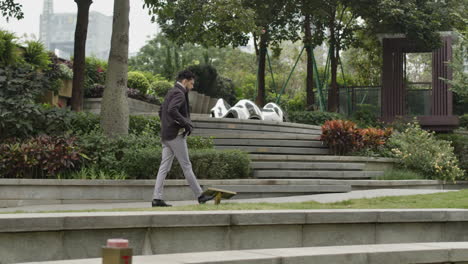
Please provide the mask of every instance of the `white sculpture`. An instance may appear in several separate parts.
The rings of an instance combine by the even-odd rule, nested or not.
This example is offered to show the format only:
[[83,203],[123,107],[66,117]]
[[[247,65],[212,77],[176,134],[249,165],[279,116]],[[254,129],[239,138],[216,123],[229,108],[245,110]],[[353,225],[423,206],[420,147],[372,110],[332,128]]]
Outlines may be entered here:
[[227,103],[224,99],[220,98],[210,112],[212,117],[217,118],[228,118],[249,119],[260,120],[273,121],[277,121],[282,122],[284,117],[284,113],[278,105],[274,103],[269,103],[261,109],[251,101],[245,99],[241,100],[232,107]]

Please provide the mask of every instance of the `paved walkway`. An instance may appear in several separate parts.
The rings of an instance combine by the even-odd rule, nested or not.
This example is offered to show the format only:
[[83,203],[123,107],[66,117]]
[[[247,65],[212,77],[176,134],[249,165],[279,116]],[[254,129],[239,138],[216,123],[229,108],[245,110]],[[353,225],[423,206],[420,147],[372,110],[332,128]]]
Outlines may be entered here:
[[[347,193],[339,193],[323,194],[295,196],[268,198],[242,199],[238,199],[223,201],[223,203],[288,203],[314,201],[321,203],[330,203],[354,199],[369,198],[388,196],[401,196],[423,194],[428,194],[446,192],[450,192],[447,190],[405,189],[379,189],[375,190],[352,191]],[[0,212],[33,212],[56,211],[92,210],[120,209],[137,208],[150,208],[150,202],[138,202],[136,203],[105,203],[83,204],[65,204],[43,205],[26,206],[7,208],[0,208]],[[179,206],[197,204],[195,200],[191,201],[173,201],[169,203],[175,206]]]

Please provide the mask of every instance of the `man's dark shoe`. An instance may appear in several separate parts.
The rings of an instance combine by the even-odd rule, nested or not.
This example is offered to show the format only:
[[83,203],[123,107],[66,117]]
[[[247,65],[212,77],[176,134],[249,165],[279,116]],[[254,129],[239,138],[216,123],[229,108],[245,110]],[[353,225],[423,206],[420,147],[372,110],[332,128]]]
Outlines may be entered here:
[[153,199],[152,203],[152,207],[170,207],[173,205],[167,204],[166,204],[164,200],[157,199]]
[[202,195],[198,197],[198,200],[199,204],[205,204],[206,202],[211,200],[214,199],[214,196],[210,196],[202,194]]

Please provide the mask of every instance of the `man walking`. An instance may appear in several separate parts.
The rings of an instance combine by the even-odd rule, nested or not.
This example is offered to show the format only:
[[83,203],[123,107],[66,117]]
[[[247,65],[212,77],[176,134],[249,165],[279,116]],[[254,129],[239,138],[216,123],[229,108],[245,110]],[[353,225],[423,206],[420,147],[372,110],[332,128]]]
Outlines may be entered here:
[[157,176],[153,197],[152,207],[166,207],[171,205],[165,203],[163,199],[163,186],[167,174],[170,170],[175,155],[183,171],[185,177],[199,203],[202,204],[214,198],[213,197],[204,195],[202,190],[193,172],[191,163],[189,159],[186,137],[190,135],[193,129],[192,123],[190,119],[188,92],[193,89],[195,79],[195,75],[187,69],[178,73],[177,82],[173,88],[169,90],[161,107],[160,113],[161,125],[162,159]]

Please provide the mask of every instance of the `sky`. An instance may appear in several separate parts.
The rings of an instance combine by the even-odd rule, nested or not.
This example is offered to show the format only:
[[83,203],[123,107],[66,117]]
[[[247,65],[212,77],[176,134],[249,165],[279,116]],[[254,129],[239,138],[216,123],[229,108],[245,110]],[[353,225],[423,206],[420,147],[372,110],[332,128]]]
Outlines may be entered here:
[[[143,0],[130,0],[130,32],[129,49],[130,53],[136,53],[146,42],[150,36],[153,36],[158,33],[158,25],[151,23],[150,17],[146,9],[143,9]],[[16,2],[23,5],[24,18],[20,20],[12,19],[8,22],[0,16],[0,28],[15,32],[17,36],[21,37],[25,34],[29,35],[34,34],[38,39],[39,35],[39,20],[43,7],[43,0],[16,0]],[[54,13],[77,13],[77,8],[74,0],[54,0]],[[96,11],[110,16],[113,12],[113,0],[94,0],[89,11]]]

